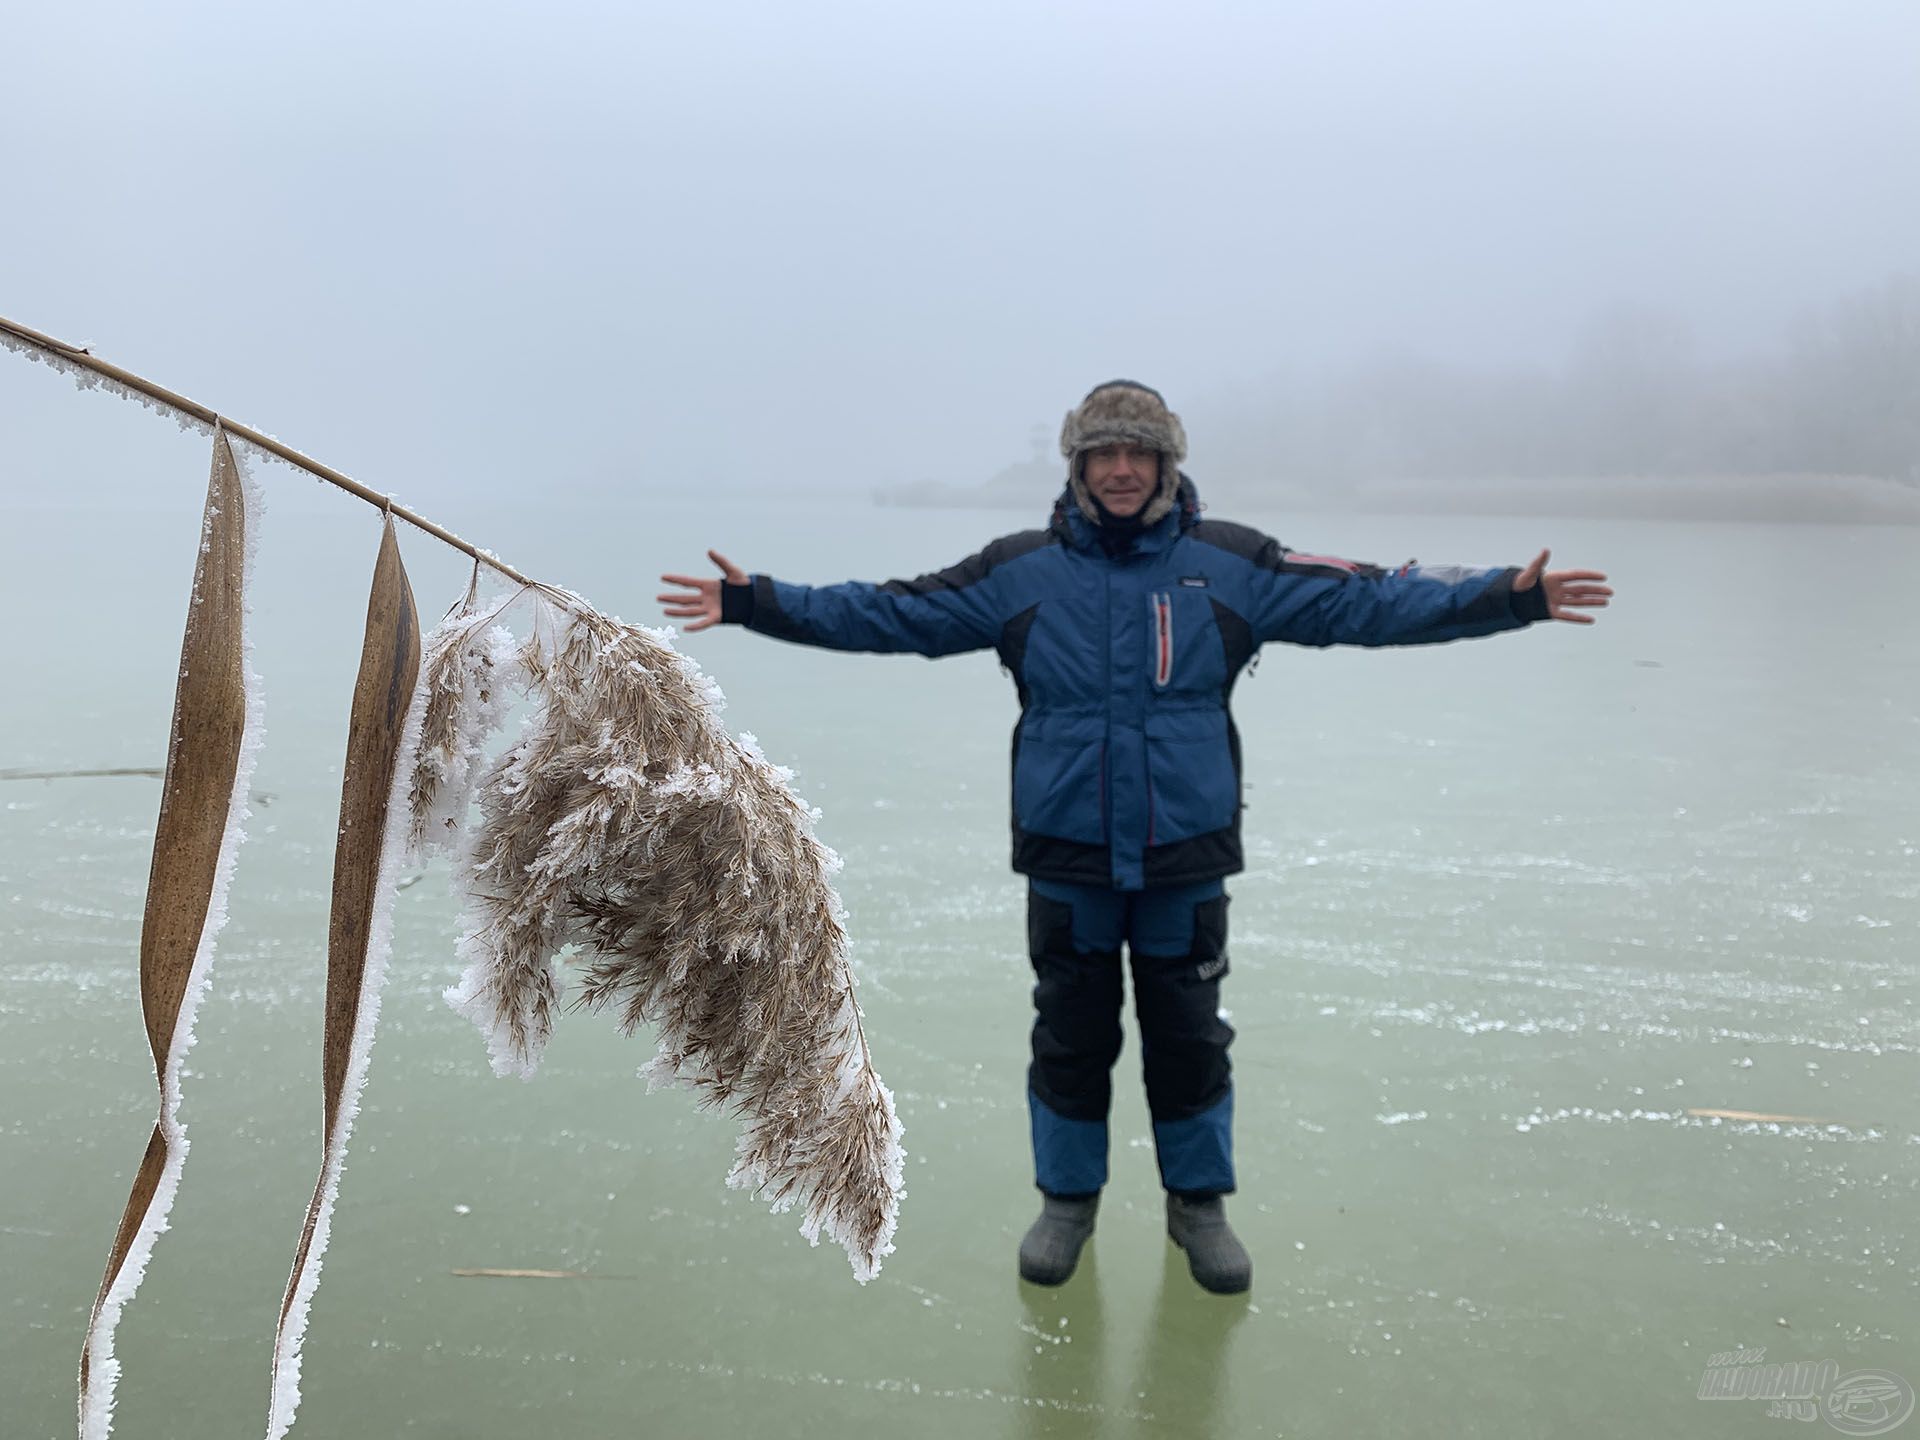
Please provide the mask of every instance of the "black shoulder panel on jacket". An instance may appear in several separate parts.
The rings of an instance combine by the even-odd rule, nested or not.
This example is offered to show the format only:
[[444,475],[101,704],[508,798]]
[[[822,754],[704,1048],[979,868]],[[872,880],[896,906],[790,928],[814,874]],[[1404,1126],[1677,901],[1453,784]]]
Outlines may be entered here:
[[1186,532],[1190,538],[1213,546],[1267,568],[1277,568],[1278,558],[1284,551],[1277,541],[1256,529],[1230,521],[1202,518]]
[[910,580],[891,580],[878,587],[885,593],[904,596],[922,595],[945,590],[959,590],[978,583],[996,567],[1050,544],[1058,544],[1058,538],[1045,530],[1030,530],[1002,537],[991,542],[981,551],[941,571],[923,575]]
[[1210,544],[1273,572],[1326,578],[1343,579],[1356,577],[1374,579],[1387,573],[1382,567],[1368,563],[1293,551],[1254,528],[1227,521],[1202,519],[1188,533],[1193,539]]

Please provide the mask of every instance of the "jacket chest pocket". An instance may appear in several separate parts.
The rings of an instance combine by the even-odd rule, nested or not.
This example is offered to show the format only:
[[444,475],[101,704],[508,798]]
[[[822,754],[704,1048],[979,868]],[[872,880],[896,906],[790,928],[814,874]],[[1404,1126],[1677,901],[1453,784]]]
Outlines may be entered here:
[[1219,693],[1227,681],[1224,646],[1207,588],[1180,585],[1146,595],[1148,651],[1147,673],[1152,691],[1174,694]]

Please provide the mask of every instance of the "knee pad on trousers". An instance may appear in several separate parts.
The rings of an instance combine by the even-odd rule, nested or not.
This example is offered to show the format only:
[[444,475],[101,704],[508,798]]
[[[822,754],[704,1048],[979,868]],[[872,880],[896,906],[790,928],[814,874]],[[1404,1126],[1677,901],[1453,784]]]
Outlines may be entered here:
[[1123,1046],[1120,1019],[1122,984],[1118,952],[1081,953],[1074,948],[1072,906],[1037,895],[1029,899],[1029,951],[1036,978],[1033,995],[1035,1017],[1028,1087],[1053,1112],[1070,1120],[1105,1120],[1111,1100],[1111,1070]]
[[1229,1092],[1231,1072],[1228,1050],[1235,1032],[1219,1015],[1220,982],[1228,972],[1226,945],[1226,897],[1222,895],[1195,905],[1193,943],[1186,956],[1164,957],[1135,954],[1132,958],[1136,1010],[1143,1039],[1143,1068],[1150,1113],[1156,1122],[1177,1121],[1197,1116],[1218,1106]]

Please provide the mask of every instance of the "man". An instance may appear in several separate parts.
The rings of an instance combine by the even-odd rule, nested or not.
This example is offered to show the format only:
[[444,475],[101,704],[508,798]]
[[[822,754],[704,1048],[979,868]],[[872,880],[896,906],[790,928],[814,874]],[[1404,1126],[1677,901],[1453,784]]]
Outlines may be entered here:
[[993,647],[1016,684],[1021,707],[1013,758],[1013,869],[1029,877],[1028,942],[1037,984],[1028,1095],[1036,1181],[1044,1206],[1019,1248],[1020,1274],[1041,1285],[1065,1282],[1091,1232],[1107,1176],[1110,1073],[1121,1049],[1122,946],[1128,951],[1148,1099],[1172,1239],[1185,1250],[1196,1281],[1217,1294],[1248,1290],[1252,1261],[1226,1221],[1222,1197],[1234,1191],[1228,1025],[1219,1016],[1219,984],[1227,972],[1225,877],[1242,869],[1239,740],[1227,707],[1235,679],[1263,642],[1381,645],[1431,643],[1510,630],[1547,618],[1587,623],[1612,594],[1599,571],[1545,571],[1546,550],[1523,569],[1381,568],[1290,551],[1252,528],[1203,518],[1194,485],[1178,470],[1187,448],[1183,425],[1154,389],[1124,379],[1098,386],[1066,417],[1060,441],[1069,476],[1047,528],[1005,536],[950,569],[913,580],[810,587],[745,574],[711,550],[722,578],[661,577],[685,589],[658,598],[691,631],[733,622],[781,639],[833,649],[942,655]]

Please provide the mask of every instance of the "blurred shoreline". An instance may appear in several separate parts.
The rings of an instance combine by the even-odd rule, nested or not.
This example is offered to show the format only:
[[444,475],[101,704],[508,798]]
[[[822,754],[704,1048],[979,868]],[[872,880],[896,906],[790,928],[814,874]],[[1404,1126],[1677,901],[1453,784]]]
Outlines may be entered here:
[[[1760,475],[1756,476],[1634,477],[1592,479],[1449,481],[1369,481],[1329,487],[1212,485],[1195,476],[1209,509],[1272,510],[1359,514],[1442,514],[1810,524],[1920,524],[1920,485],[1862,476]],[[1060,477],[1050,472],[1013,485],[999,480],[975,487],[926,481],[874,488],[873,504],[884,507],[999,510],[1037,507],[1055,492]]]

